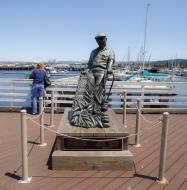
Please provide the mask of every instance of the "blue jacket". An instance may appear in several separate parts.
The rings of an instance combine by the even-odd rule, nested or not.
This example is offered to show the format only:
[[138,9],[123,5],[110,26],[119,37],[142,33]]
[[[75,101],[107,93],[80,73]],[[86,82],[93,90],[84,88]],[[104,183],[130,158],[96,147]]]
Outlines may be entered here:
[[43,84],[44,86],[44,79],[46,75],[46,72],[42,70],[38,69],[35,68],[32,72],[29,78],[32,79],[33,79],[33,84]]

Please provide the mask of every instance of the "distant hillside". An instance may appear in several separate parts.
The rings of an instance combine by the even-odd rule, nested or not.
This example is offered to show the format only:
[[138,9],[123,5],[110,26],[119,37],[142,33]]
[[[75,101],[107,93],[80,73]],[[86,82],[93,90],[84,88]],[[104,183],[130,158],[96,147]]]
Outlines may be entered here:
[[168,60],[154,61],[151,62],[151,65],[157,67],[169,67],[167,68],[172,67],[176,67],[178,66],[183,67],[187,67],[187,59],[176,59],[172,60]]
[[159,64],[160,65],[169,64],[167,63],[172,64],[172,63],[175,64],[187,64],[187,59],[176,59],[172,60],[166,60],[154,61],[150,62],[155,65]]
[[[146,62],[145,65],[151,65],[153,67],[168,67],[168,68],[180,66],[180,67],[185,68],[183,67],[187,68],[187,59],[176,59],[172,60],[165,60],[151,61],[150,63]],[[129,64],[133,65],[131,64],[138,65],[142,65],[142,62],[135,62],[133,61]],[[125,65],[129,63],[126,62],[116,62],[116,64],[122,65],[126,66]]]

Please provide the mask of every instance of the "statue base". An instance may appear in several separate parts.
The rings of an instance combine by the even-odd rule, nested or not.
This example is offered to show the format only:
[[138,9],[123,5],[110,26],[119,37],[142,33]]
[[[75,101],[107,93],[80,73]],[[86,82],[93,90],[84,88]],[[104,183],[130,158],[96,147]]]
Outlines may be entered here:
[[71,109],[67,107],[58,127],[58,133],[56,137],[55,150],[52,155],[52,168],[56,170],[62,170],[60,169],[69,170],[88,170],[92,169],[101,170],[132,170],[133,166],[133,157],[132,153],[128,149],[128,134],[127,130],[119,120],[116,116],[112,109],[108,109],[108,114],[110,119],[109,128],[85,128],[73,126],[70,124],[69,120],[71,117]]

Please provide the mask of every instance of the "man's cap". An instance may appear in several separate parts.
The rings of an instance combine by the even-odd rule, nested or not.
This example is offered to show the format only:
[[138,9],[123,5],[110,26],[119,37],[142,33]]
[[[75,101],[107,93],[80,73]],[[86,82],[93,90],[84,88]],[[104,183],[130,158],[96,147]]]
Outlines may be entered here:
[[102,37],[106,37],[106,34],[104,33],[98,33],[95,37],[95,39]]

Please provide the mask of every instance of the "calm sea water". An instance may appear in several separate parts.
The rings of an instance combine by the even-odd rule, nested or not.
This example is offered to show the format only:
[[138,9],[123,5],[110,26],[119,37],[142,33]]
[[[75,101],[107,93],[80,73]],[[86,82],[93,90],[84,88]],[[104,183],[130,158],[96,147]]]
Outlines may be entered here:
[[[32,71],[2,71],[1,69],[0,74],[0,78],[14,78],[19,79],[17,78],[24,79],[28,79],[31,72]],[[65,78],[77,75],[80,73],[76,71],[70,71],[69,73],[60,75],[51,74],[51,77],[50,77],[52,80],[55,79]]]

